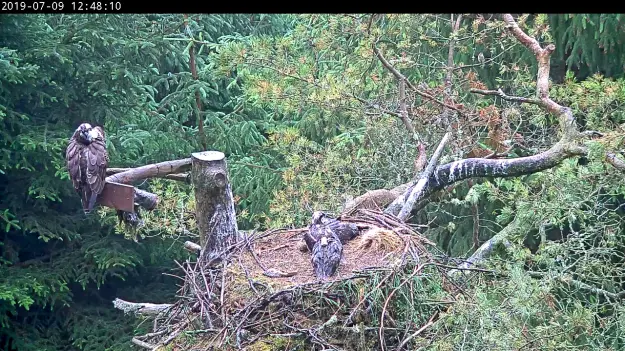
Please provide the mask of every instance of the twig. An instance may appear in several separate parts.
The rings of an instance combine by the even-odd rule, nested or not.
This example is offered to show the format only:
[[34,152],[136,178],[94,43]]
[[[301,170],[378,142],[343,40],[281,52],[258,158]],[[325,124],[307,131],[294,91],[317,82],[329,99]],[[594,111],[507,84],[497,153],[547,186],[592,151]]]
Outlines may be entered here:
[[153,350],[157,347],[153,345],[146,342],[144,342],[140,340],[136,337],[133,337],[131,341],[132,341],[132,343],[139,346],[150,350]]
[[527,103],[541,106],[543,104],[539,99],[519,97],[513,96],[509,96],[500,89],[494,90],[470,89],[470,92],[482,95],[493,96],[497,96],[507,101],[521,103]]
[[372,47],[375,54],[381,62],[396,78],[396,79],[405,81],[408,86],[412,90],[419,95],[425,98],[442,106],[456,111],[461,114],[465,114],[455,106],[448,104],[437,99],[433,96],[418,89],[404,76],[391,65],[382,54],[378,48],[373,43]]
[[434,313],[434,314],[425,325],[409,336],[404,339],[397,348],[398,351],[412,339],[417,336],[422,332],[429,327],[434,324],[434,320],[438,315],[438,311]]

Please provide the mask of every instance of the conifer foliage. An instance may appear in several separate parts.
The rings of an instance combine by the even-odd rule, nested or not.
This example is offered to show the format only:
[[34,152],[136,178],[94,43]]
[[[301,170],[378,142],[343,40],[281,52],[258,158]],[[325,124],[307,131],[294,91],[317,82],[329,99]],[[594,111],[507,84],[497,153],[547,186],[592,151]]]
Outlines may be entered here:
[[[248,113],[237,104],[237,81],[216,76],[207,57],[223,35],[233,33],[244,35],[274,31],[284,27],[279,17],[259,15],[191,15],[185,26],[183,14],[171,15],[3,15],[0,24],[0,208],[0,303],[1,347],[34,350],[80,349],[84,350],[127,349],[127,339],[119,338],[119,325],[127,325],[126,333],[132,332],[132,327],[110,308],[110,295],[135,296],[134,284],[144,279],[153,286],[153,300],[163,299],[175,290],[175,280],[162,285],[161,272],[183,254],[181,248],[158,238],[135,243],[124,238],[122,228],[116,226],[114,211],[102,209],[100,215],[85,217],[80,211],[80,202],[69,181],[64,162],[65,148],[73,130],[82,122],[104,125],[112,167],[132,167],[186,156],[202,147],[197,128],[203,123],[209,142],[208,147],[225,151],[233,159],[254,165],[264,160],[257,150],[264,141],[265,118],[253,111]],[[257,177],[242,167],[233,180],[240,195],[251,195],[255,189],[244,184],[272,180],[266,176]],[[191,49],[195,50],[197,79],[192,76],[189,60]],[[160,232],[151,230],[167,223],[153,223],[142,232],[149,237]],[[195,97],[197,91],[200,98],[200,117]],[[141,187],[159,186],[146,181]]]

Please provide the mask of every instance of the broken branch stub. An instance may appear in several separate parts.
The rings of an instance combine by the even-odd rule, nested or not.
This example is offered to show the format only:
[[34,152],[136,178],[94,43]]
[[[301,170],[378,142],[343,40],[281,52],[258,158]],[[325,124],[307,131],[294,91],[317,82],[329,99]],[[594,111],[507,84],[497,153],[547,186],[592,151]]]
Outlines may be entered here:
[[236,242],[238,230],[235,210],[231,187],[229,181],[225,156],[222,152],[214,151],[192,153],[191,181],[194,187],[196,206],[196,214],[202,251],[200,259],[210,260],[217,254]]
[[425,170],[421,173],[415,186],[407,188],[402,195],[394,200],[387,208],[384,212],[396,216],[403,221],[407,219],[417,201],[422,199],[427,195],[429,195],[426,190],[428,190],[430,178],[434,173],[439,159],[450,137],[450,132],[447,132],[439,144],[432,156]]

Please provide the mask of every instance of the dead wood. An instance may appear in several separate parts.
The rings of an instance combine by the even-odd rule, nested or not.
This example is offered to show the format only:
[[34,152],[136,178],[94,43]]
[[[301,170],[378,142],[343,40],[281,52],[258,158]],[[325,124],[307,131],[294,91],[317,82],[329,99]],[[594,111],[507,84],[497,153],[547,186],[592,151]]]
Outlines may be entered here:
[[[113,174],[106,178],[107,181],[125,184],[131,184],[131,183],[149,178],[162,177],[187,171],[191,169],[191,158],[187,158],[185,159],[167,161],[154,164],[151,164],[135,168],[123,169],[114,169],[107,170],[107,174],[111,173]],[[121,173],[116,171],[121,170]]]
[[[110,183],[131,184],[135,182],[149,178],[158,177],[166,178],[172,174],[178,173],[190,169],[192,159],[188,159],[176,160],[147,165],[135,168],[111,168],[107,169],[107,175],[106,182]],[[142,208],[148,210],[153,210],[158,204],[159,200],[157,195],[144,190],[135,188],[134,202]],[[134,227],[136,222],[140,222],[135,213],[118,210],[117,215],[129,226]]]
[[184,244],[184,248],[190,252],[197,254],[201,252],[202,248],[201,246],[197,244],[190,241],[186,241]]
[[132,313],[140,315],[155,315],[163,313],[169,310],[173,305],[171,304],[164,304],[142,303],[137,303],[125,301],[121,299],[116,298],[113,302],[115,308],[119,309],[127,313]]
[[201,260],[207,261],[214,257],[215,253],[219,252],[238,240],[238,230],[233,197],[224,153],[214,151],[192,153],[192,180],[194,188],[196,205],[196,214],[200,239],[200,245],[203,251]]
[[424,191],[428,185],[428,180],[432,175],[446,144],[451,136],[449,132],[444,136],[431,158],[425,170],[423,171],[414,187],[407,190],[390,205],[388,207],[385,211],[387,213],[396,215],[401,221],[405,221],[411,212],[416,202],[424,197]]
[[[188,173],[161,174],[163,173],[152,176],[155,178],[162,178],[170,180],[180,181],[181,182],[190,183],[190,174]],[[132,170],[132,168],[108,168],[106,171],[107,176],[114,175],[122,172],[126,172]]]

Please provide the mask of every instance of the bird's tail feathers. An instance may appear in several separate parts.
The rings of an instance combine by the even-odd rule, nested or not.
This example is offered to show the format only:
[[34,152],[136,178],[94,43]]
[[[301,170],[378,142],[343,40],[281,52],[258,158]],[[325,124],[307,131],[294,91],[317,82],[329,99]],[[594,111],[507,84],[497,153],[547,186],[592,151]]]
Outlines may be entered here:
[[98,194],[94,192],[91,192],[87,209],[86,208],[86,213],[91,213],[93,210],[95,206]]
[[88,189],[84,190],[82,194],[81,200],[83,209],[83,212],[87,215],[91,213],[92,213],[94,207],[97,199],[97,194],[93,192]]

